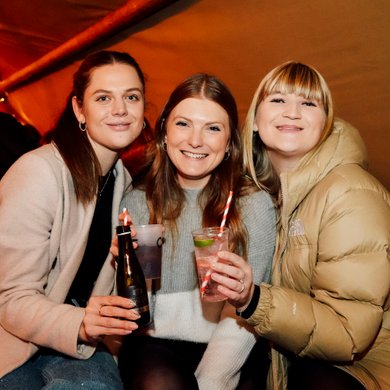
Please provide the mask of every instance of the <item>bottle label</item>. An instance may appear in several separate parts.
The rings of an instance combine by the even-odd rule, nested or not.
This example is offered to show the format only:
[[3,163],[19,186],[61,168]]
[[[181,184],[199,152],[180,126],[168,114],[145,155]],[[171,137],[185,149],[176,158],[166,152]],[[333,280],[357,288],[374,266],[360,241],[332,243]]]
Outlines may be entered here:
[[142,317],[135,321],[140,327],[148,326],[150,322],[150,318],[149,309],[148,299],[147,295],[143,293],[143,290],[134,286],[126,288],[126,296],[132,300],[136,306],[132,309],[135,311]]
[[148,299],[147,295],[143,292],[143,290],[134,286],[131,286],[127,287],[124,295],[135,303],[135,307],[134,309],[140,313],[144,312],[149,310]]
[[149,306],[147,305],[145,306],[139,307],[135,307],[134,310],[140,314],[147,312],[149,312]]

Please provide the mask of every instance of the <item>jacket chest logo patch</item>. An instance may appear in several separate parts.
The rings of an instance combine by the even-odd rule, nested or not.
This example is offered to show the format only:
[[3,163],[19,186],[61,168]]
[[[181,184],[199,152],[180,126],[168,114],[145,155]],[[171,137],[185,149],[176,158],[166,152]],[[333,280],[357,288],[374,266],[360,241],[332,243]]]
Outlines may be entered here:
[[300,219],[295,219],[297,220],[293,220],[290,224],[288,236],[301,236],[305,234],[305,231],[303,221]]

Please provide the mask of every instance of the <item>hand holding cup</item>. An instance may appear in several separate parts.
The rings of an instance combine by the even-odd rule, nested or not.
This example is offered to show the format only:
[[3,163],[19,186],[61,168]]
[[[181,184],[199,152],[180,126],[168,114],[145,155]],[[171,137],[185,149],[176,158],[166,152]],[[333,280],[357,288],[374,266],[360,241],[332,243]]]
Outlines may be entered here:
[[253,295],[254,288],[253,279],[253,274],[251,266],[243,259],[239,256],[229,251],[220,251],[217,256],[222,260],[212,264],[212,268],[211,279],[218,284],[218,291],[222,294],[227,297],[229,303],[240,310],[246,309]]

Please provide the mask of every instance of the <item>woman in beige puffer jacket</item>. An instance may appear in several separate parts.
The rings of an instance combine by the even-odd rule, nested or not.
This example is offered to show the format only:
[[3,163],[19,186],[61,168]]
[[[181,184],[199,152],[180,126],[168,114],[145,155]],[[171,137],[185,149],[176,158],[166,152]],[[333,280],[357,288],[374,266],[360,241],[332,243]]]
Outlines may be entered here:
[[[222,284],[219,288],[238,309],[237,313],[248,320],[259,335],[269,340],[272,348],[268,388],[288,389],[390,389],[390,322],[389,305],[390,271],[389,252],[390,230],[390,196],[388,191],[366,171],[367,159],[364,145],[357,130],[345,122],[333,119],[333,108],[330,92],[321,75],[311,67],[290,61],[277,67],[264,78],[256,92],[249,110],[244,131],[245,159],[247,168],[255,182],[262,183],[266,177],[271,178],[269,188],[276,195],[275,200],[280,210],[280,222],[273,268],[272,285],[262,284],[254,286],[250,266],[237,256],[225,256],[239,268],[217,265],[216,270],[228,274],[230,279],[214,272],[212,278]],[[257,153],[257,161],[252,160],[252,149]],[[252,139],[253,128],[257,130]]]

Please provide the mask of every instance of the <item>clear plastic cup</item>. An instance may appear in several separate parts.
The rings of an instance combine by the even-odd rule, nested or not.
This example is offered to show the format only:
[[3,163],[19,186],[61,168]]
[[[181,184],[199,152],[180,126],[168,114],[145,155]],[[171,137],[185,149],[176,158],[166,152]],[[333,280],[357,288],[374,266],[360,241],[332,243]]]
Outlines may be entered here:
[[212,271],[211,266],[214,263],[222,260],[218,258],[217,253],[222,250],[228,250],[228,241],[229,229],[225,227],[221,229],[220,227],[208,227],[195,230],[192,232],[195,250],[195,258],[197,269],[200,292],[202,300],[210,302],[217,302],[226,300],[228,298],[217,290],[218,283],[214,282],[211,278]]
[[138,225],[134,226],[136,234],[133,240],[138,243],[138,247],[136,250],[137,257],[143,269],[144,273],[146,279],[159,279],[161,276],[161,269],[162,247],[164,240],[164,226],[161,224],[147,224],[145,225]]

